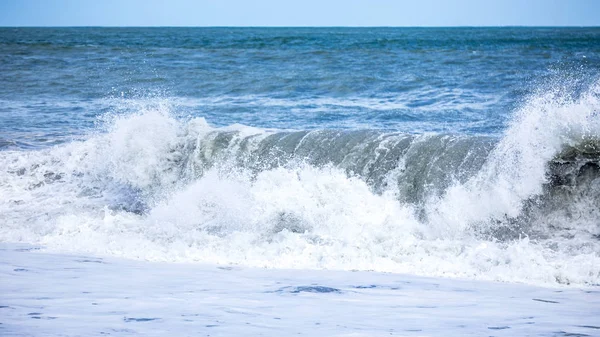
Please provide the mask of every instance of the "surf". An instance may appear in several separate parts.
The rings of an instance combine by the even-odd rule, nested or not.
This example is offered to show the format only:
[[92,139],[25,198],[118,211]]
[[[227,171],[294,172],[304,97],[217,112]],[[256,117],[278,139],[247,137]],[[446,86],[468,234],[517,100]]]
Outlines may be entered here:
[[375,130],[268,130],[239,125],[215,128],[202,118],[175,118],[169,102],[142,104],[136,100],[136,113],[107,115],[105,126],[84,139],[41,150],[0,152],[0,182],[2,222],[0,240],[42,245],[52,251],[89,253],[147,260],[201,262],[275,268],[367,270],[538,284],[597,285],[600,281],[599,175],[600,87],[597,83],[575,97],[558,89],[534,94],[517,110],[502,137],[447,134],[412,134]]

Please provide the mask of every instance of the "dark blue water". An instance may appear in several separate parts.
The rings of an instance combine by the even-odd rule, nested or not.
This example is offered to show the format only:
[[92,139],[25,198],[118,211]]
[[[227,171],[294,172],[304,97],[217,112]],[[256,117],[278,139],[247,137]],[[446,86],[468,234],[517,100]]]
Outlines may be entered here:
[[147,104],[167,104],[174,114],[181,116],[203,116],[211,124],[219,126],[237,123],[264,128],[295,129],[379,129],[409,133],[429,132],[497,135],[503,131],[513,111],[532,92],[565,79],[592,79],[600,71],[600,28],[0,28],[0,128],[3,147],[18,148],[42,147],[63,142],[86,133],[97,124],[99,116],[109,113],[128,113]]

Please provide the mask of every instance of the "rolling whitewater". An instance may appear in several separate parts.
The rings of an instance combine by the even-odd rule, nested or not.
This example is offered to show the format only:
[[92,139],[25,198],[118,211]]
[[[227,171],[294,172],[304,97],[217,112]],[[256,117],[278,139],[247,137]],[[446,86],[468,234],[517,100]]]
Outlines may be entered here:
[[[295,287],[275,286],[267,294],[347,296],[348,287],[366,294],[370,286],[343,283],[377,279],[372,288],[394,293],[391,278],[403,275],[416,285],[405,297],[441,283],[443,296],[455,296],[457,290],[498,294],[509,288],[524,299],[531,288],[541,292],[562,288],[577,302],[562,309],[582,308],[577,325],[555,312],[547,313],[547,332],[511,322],[493,330],[499,334],[532,333],[560,335],[552,324],[576,328],[580,335],[593,335],[600,327],[589,321],[600,304],[600,28],[0,28],[0,239],[5,278],[13,280],[2,287],[4,293],[15,292],[19,270],[37,269],[50,279],[66,279],[61,273],[41,266],[66,263],[74,256],[86,256],[85,261],[108,259],[124,269],[103,270],[86,266],[88,278],[105,273],[118,278],[121,270],[159,270],[176,278],[190,278],[182,264],[218,284],[217,278],[233,282],[220,291],[234,299],[240,277],[255,280],[296,280]],[[404,334],[438,334],[457,327],[442,320],[438,330],[404,329]],[[26,310],[5,316],[12,324],[7,331],[18,335],[27,329],[17,323]],[[261,290],[247,290],[257,296],[232,306],[270,300]],[[237,277],[211,274],[214,265],[240,273]],[[58,330],[60,319],[51,319],[38,332]],[[220,335],[237,334],[245,327],[232,324]],[[26,299],[2,297],[14,309]],[[152,333],[134,330],[114,330],[123,334]],[[272,331],[253,323],[254,333]],[[471,333],[481,334],[478,325],[467,325]],[[534,304],[562,301],[536,298]],[[309,282],[299,270],[315,277]],[[71,333],[92,333],[84,328]],[[288,332],[294,328],[274,326]]]

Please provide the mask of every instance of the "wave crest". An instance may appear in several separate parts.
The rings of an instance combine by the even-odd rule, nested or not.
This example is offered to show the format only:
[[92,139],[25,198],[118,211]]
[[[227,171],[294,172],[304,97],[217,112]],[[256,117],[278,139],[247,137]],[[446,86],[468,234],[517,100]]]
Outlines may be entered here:
[[215,129],[200,118],[183,121],[170,117],[167,106],[143,108],[137,114],[115,117],[105,133],[91,135],[87,140],[38,151],[0,151],[0,190],[5,197],[0,203],[0,212],[4,217],[0,232],[0,240],[46,244],[49,248],[166,261],[199,261],[288,268],[362,269],[546,284],[599,284],[600,218],[599,140],[600,130],[598,84],[576,99],[567,99],[555,91],[538,95],[521,107],[502,138],[458,135],[412,135],[366,130],[268,131],[236,125]]

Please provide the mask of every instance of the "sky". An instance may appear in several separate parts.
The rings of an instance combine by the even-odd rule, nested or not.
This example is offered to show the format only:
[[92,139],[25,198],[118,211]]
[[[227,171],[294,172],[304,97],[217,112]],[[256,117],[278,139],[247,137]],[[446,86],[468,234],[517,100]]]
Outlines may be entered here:
[[600,26],[600,0],[312,0],[0,0],[0,26]]

